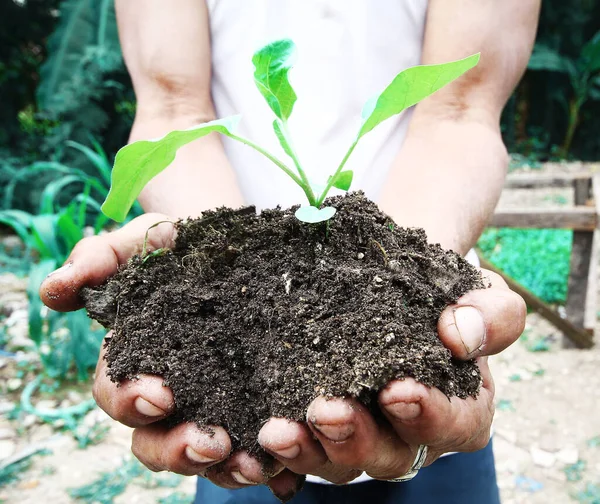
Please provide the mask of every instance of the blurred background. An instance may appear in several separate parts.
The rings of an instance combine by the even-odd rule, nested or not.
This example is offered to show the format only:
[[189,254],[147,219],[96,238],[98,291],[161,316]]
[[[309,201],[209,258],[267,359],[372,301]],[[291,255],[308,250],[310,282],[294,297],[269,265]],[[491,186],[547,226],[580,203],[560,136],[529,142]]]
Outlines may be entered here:
[[[110,184],[110,171],[116,150],[126,143],[135,112],[134,94],[121,56],[112,0],[0,0],[0,502],[139,502],[190,503],[194,482],[175,475],[152,475],[128,456],[130,431],[107,420],[91,400],[89,380],[104,333],[81,312],[59,314],[45,309],[36,295],[41,280],[65,260],[71,248],[81,237],[101,232],[109,223],[99,211]],[[501,214],[481,236],[478,253],[531,293],[528,326],[520,341],[493,362],[498,391],[495,444],[500,484],[504,503],[600,503],[600,355],[597,349],[573,349],[559,319],[572,321],[575,332],[591,335],[598,324],[598,308],[591,291],[597,290],[597,255],[590,247],[597,222],[585,229],[569,224],[576,212],[594,214],[600,195],[592,192],[600,170],[600,0],[544,0],[535,50],[524,78],[509,101],[502,117],[502,134],[511,155],[510,176],[522,181],[507,187],[499,207]],[[544,219],[518,226],[537,210],[562,215],[548,230]],[[567,302],[570,271],[572,284],[585,276],[585,294]],[[585,325],[574,306],[583,300],[594,319]],[[554,314],[543,318],[544,306]],[[142,212],[136,205],[132,217]],[[575,180],[589,180],[579,187]]]

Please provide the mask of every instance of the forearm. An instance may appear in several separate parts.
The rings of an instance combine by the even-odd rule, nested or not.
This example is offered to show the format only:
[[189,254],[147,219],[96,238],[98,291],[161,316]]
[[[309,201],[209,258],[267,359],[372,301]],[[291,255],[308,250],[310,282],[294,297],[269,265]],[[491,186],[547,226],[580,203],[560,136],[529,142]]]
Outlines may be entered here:
[[[117,0],[115,4],[123,54],[132,79],[137,101],[136,117],[129,141],[161,137],[173,130],[187,128],[216,118],[211,96],[211,53],[208,9],[205,0],[178,0],[176,8],[163,0]],[[227,160],[218,135],[211,135],[182,148],[171,165],[148,184],[138,198],[145,210],[167,214],[176,217],[198,216],[204,210],[222,205],[237,207],[244,204],[233,171]]]
[[464,254],[476,241],[498,200],[507,168],[507,154],[501,140],[499,125],[502,108],[525,70],[534,40],[541,0],[429,0],[422,60],[423,64],[441,63],[481,51],[481,60],[477,67],[422,102],[416,107],[405,143],[394,164],[380,200],[381,207],[401,225],[424,227],[430,241]]
[[380,205],[399,225],[424,228],[431,243],[438,243],[463,255],[474,245],[497,202],[502,188],[508,162],[506,151],[501,139],[499,129],[492,124],[477,119],[458,121],[451,119],[436,120],[419,117],[417,110],[403,147],[395,160],[381,195]]
[[[221,206],[236,208],[244,204],[234,172],[225,154],[219,134],[212,134],[180,149],[174,162],[164,171],[150,181],[139,196],[140,203],[146,212],[157,212],[180,218],[199,215],[202,211]],[[181,115],[172,117],[146,117],[138,115],[131,133],[130,141],[160,137],[172,130],[188,128],[211,118],[201,117]]]

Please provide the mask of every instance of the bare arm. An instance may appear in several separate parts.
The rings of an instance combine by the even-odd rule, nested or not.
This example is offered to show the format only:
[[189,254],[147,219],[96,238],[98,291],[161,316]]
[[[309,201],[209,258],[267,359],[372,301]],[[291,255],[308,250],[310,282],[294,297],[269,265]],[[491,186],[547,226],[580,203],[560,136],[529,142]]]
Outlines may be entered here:
[[474,244],[495,207],[501,191],[508,163],[506,150],[502,142],[499,125],[502,108],[525,70],[534,41],[541,0],[430,0],[425,36],[423,64],[439,63],[481,52],[481,63],[465,76],[424,101],[416,107],[404,145],[395,161],[380,199],[380,206],[401,225],[424,227],[430,240],[464,254]]
[[[116,6],[120,38],[126,64],[132,79],[137,101],[137,110],[130,141],[159,137],[175,129],[182,129],[216,118],[210,90],[211,72],[210,34],[207,8],[204,0],[178,0],[177,5],[161,0],[116,0]],[[176,217],[196,216],[203,210],[221,205],[240,206],[243,202],[234,173],[226,158],[220,139],[215,134],[188,145],[180,151],[174,163],[146,186],[139,199],[144,209],[151,212],[160,212]]]

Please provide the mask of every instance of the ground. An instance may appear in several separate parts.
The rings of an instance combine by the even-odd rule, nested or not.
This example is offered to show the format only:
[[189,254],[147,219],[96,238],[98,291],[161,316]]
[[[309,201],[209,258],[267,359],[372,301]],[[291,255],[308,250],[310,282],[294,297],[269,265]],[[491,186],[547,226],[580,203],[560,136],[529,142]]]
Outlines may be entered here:
[[[503,504],[558,504],[576,502],[600,504],[600,346],[590,350],[562,350],[561,335],[537,314],[529,314],[527,328],[521,340],[500,355],[490,359],[495,380],[497,411],[494,424],[494,439],[497,469]],[[31,378],[34,365],[17,367],[13,358],[0,354],[0,503],[49,503],[56,504],[80,502],[121,503],[190,503],[195,479],[148,473],[130,455],[130,429],[117,424],[95,408],[85,415],[76,431],[80,438],[92,442],[86,449],[79,448],[71,430],[42,423],[32,414],[23,413],[15,419],[8,413],[18,401],[23,388]],[[0,309],[5,316],[4,327],[9,344],[6,349],[28,347],[26,281],[4,273],[0,278]],[[62,386],[58,392],[45,394],[36,405],[40,409],[73,406],[91,397],[90,384],[72,384]],[[68,489],[77,489],[88,497],[77,501],[69,494]],[[15,477],[10,483],[4,484],[11,469]],[[96,481],[96,487],[84,487]],[[20,356],[34,355],[26,351]]]

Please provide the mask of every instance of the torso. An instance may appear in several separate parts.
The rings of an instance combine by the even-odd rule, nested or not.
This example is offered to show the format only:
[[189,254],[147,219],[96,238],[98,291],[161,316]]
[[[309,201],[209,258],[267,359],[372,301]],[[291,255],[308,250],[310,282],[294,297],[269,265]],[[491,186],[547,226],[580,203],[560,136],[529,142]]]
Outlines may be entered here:
[[[358,131],[362,106],[372,96],[381,92],[399,71],[420,63],[427,6],[427,0],[295,0],[209,0],[213,67],[212,91],[218,117],[242,113],[240,132],[288,162],[271,129],[274,116],[254,85],[251,58],[255,50],[274,39],[290,37],[298,47],[298,58],[289,78],[298,96],[289,124],[302,164],[313,182],[323,184],[335,169]],[[224,139],[228,156],[236,172],[246,203],[262,208],[304,202],[303,192],[274,165],[246,146]],[[387,121],[363,138],[347,165],[355,174],[352,190],[361,189],[376,202],[392,160],[402,145],[410,114],[404,114]]]

